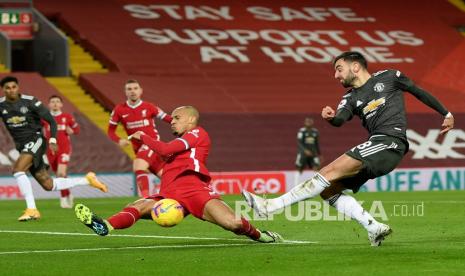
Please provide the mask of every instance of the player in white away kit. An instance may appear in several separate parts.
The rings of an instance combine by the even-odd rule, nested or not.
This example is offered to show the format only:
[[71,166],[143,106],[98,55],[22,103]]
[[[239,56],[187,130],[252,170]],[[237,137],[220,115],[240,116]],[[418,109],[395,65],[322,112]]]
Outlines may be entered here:
[[368,232],[369,240],[372,246],[379,246],[386,236],[393,232],[388,225],[378,222],[351,196],[343,193],[347,188],[357,192],[366,181],[386,174],[393,170],[400,162],[408,150],[408,142],[406,136],[407,127],[403,91],[407,91],[426,105],[437,111],[444,117],[442,135],[454,127],[454,119],[451,113],[435,98],[427,92],[418,87],[408,78],[399,71],[393,70],[384,70],[371,75],[367,70],[367,61],[359,52],[346,52],[336,57],[334,63],[335,77],[346,88],[352,88],[343,96],[336,112],[329,106],[324,107],[321,116],[333,126],[340,126],[355,115],[361,119],[363,125],[369,133],[369,140],[357,145],[323,168],[312,178],[298,185],[280,197],[266,200],[246,191],[242,192],[248,204],[260,214],[265,215],[300,201],[320,195],[326,201],[340,212],[345,214],[360,223]]

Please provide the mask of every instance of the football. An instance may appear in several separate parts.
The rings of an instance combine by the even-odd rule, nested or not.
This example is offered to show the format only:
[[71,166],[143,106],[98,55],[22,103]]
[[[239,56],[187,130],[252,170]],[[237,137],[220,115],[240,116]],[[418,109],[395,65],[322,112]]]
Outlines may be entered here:
[[166,198],[156,202],[152,208],[151,213],[152,219],[158,224],[163,227],[171,227],[176,225],[180,223],[184,217],[184,211],[182,206],[177,200],[171,199]]

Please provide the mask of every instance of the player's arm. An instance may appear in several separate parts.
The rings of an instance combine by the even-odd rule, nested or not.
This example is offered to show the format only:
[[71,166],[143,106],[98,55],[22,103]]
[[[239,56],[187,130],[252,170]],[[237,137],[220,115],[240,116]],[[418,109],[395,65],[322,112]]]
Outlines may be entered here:
[[142,143],[146,145],[152,150],[163,156],[167,156],[176,153],[182,152],[188,150],[188,149],[196,146],[199,141],[199,135],[191,132],[186,133],[181,137],[175,139],[167,143],[160,141],[158,141],[147,135],[141,131],[138,131],[130,136],[131,139],[138,139],[142,141]]
[[119,114],[115,108],[111,113],[109,123],[107,130],[107,136],[113,141],[118,144],[122,147],[129,145],[129,144],[128,140],[120,138],[116,133],[116,131],[120,118]]
[[67,132],[69,134],[73,134],[75,135],[79,134],[80,130],[80,125],[76,122],[75,118],[71,115],[69,115],[68,125]]
[[147,135],[144,134],[140,136],[141,138],[140,140],[152,150],[163,156],[167,156],[176,153],[181,152],[186,150],[186,146],[188,149],[189,147],[186,141],[181,138],[178,138],[167,143],[160,141],[158,141],[154,139]]
[[322,117],[332,125],[337,127],[342,126],[345,122],[350,120],[353,116],[351,111],[345,108],[338,108],[337,112],[332,109],[331,107],[327,106],[323,108],[322,113]]
[[162,109],[158,108],[157,109],[158,111],[156,115],[157,118],[164,121],[168,123],[171,123],[172,119],[171,115],[168,114],[163,111]]
[[315,142],[316,154],[318,156],[320,155],[320,151],[319,138],[319,134],[317,131],[317,134],[315,138]]
[[299,151],[303,152],[305,151],[305,147],[303,141],[303,136],[304,136],[301,130],[299,130],[297,136],[297,143],[299,150]]
[[50,128],[50,135],[49,142],[50,148],[52,152],[56,152],[58,149],[56,137],[57,137],[57,124],[55,120],[48,109],[43,106],[43,104],[39,101],[35,100],[34,102],[33,100],[33,110],[35,110],[42,120],[46,121],[49,124]]
[[436,111],[445,117],[442,125],[443,129],[440,134],[444,134],[445,133],[454,127],[454,118],[452,114],[445,108],[443,104],[432,95],[423,89],[414,84],[415,83],[399,71],[396,72],[397,82],[399,86],[400,86],[402,90],[407,91],[423,103]]

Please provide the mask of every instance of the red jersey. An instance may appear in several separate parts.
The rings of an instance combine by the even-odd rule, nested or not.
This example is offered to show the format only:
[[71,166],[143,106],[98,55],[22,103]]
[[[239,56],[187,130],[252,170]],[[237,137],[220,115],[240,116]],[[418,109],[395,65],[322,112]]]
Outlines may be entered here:
[[[80,128],[74,117],[68,113],[59,112],[57,113],[51,112],[51,113],[55,120],[57,124],[57,133],[56,138],[59,152],[71,153],[71,142],[69,134],[66,131],[67,126],[72,129],[74,134],[79,134]],[[44,135],[48,142],[50,136],[50,125],[44,120],[42,120],[42,124],[44,127]]]
[[155,140],[147,135],[142,135],[141,138],[142,142],[154,151],[162,156],[167,158],[165,166],[163,168],[163,172],[161,180],[162,184],[162,189],[166,189],[177,177],[188,171],[195,172],[201,175],[203,180],[208,183],[210,180],[210,175],[206,165],[207,158],[211,147],[211,142],[208,133],[201,127],[197,127],[182,135],[182,136],[168,143]]
[[[142,131],[154,139],[159,140],[159,135],[157,129],[156,130],[155,118],[163,120],[169,123],[171,122],[171,117],[158,107],[151,103],[141,101],[135,105],[131,105],[127,102],[117,105],[112,111],[109,123],[108,135],[113,141],[118,142],[120,138],[115,133],[118,123],[122,124],[128,136],[138,131]],[[132,139],[131,141],[135,152],[137,152],[142,145],[142,143],[136,139]]]

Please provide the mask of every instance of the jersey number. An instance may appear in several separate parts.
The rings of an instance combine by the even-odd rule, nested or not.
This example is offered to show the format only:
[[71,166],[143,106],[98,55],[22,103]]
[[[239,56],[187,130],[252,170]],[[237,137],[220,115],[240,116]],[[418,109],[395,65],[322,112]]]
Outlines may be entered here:
[[371,146],[372,144],[372,142],[371,141],[367,141],[367,142],[360,144],[356,146],[351,149],[352,153],[357,147],[357,149],[362,150],[366,148]]

